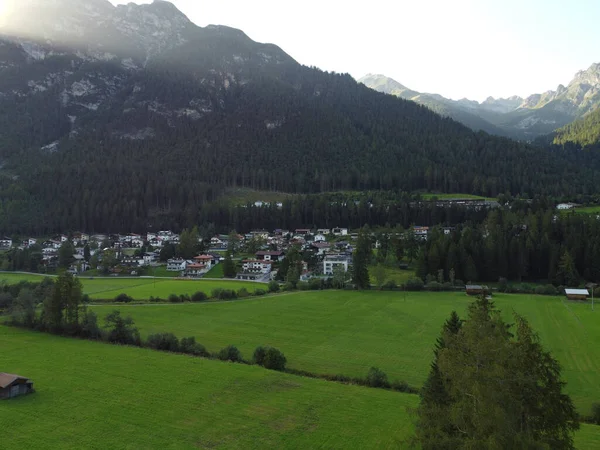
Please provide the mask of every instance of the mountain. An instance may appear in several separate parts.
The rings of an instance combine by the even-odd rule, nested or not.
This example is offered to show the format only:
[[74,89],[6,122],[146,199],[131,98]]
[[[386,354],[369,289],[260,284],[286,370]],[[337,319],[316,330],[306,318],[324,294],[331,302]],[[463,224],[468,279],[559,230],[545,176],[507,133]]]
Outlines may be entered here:
[[169,2],[114,7],[108,0],[14,0],[0,30],[0,234],[47,234],[72,230],[119,232],[167,227],[177,229],[197,223],[230,186],[298,193],[347,190],[427,190],[474,193],[492,196],[505,192],[534,194],[571,195],[595,190],[594,173],[600,165],[594,152],[547,150],[473,131],[420,105],[373,91],[346,75],[329,73],[301,65],[275,45],[253,42],[242,31],[222,26],[198,27]]
[[575,144],[585,148],[595,147],[600,149],[600,109],[596,109],[583,118],[576,121],[557,130],[550,136],[553,143],[558,145]]
[[[426,94],[415,91],[408,88],[396,81],[383,75],[369,74],[357,80],[370,88],[384,93],[389,94],[424,105],[433,111],[443,116],[449,117],[459,122],[476,131],[481,130],[491,134],[502,136],[510,136],[510,134],[478,115],[479,103],[465,99],[457,101],[450,100],[436,94]],[[491,105],[489,109],[494,109]]]
[[[413,91],[382,75],[368,75],[358,81],[376,90],[418,102],[441,114],[449,116],[475,130],[483,130],[493,134],[502,135],[524,140],[532,140],[539,136],[547,134],[592,112],[600,106],[600,64],[593,64],[587,70],[578,72],[567,86],[559,85],[556,91],[548,91],[544,93],[532,95],[524,99],[516,96],[505,99],[496,99],[490,97],[481,103],[465,99],[454,101],[435,94],[423,94]],[[397,85],[402,86],[403,90],[390,89]]]

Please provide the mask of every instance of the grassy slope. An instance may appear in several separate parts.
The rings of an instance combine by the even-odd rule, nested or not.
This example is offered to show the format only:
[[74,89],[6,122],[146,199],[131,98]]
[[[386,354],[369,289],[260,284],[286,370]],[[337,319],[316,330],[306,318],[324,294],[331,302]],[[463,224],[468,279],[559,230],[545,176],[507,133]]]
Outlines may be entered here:
[[37,390],[36,394],[0,403],[1,449],[66,448],[112,449],[279,448],[399,448],[412,431],[406,408],[416,406],[417,396],[339,384],[287,375],[258,368],[133,348],[114,346],[23,331],[0,326],[0,347],[2,351],[2,369],[32,377]]
[[449,200],[447,199],[456,200],[486,200],[493,201],[497,200],[496,198],[486,197],[476,195],[459,193],[422,193],[421,196],[424,200],[429,200],[435,197],[439,200]]
[[[268,298],[243,300],[238,302],[203,304],[122,306],[121,310],[133,316],[142,334],[170,331],[179,336],[194,336],[211,350],[217,350],[229,344],[236,344],[246,356],[250,356],[257,345],[270,345],[280,348],[286,355],[290,367],[322,373],[364,376],[371,366],[381,367],[392,380],[400,379],[419,387],[426,377],[432,356],[432,347],[444,321],[453,309],[463,315],[469,300],[463,293],[406,293],[406,301],[402,292],[371,292],[325,291],[296,293]],[[600,311],[591,312],[588,305],[564,303],[561,298],[523,295],[495,295],[496,304],[509,319],[513,309],[527,317],[540,335],[543,343],[563,365],[563,375],[569,384],[567,389],[582,412],[588,413],[592,402],[600,401],[600,348],[597,344],[600,334]],[[110,309],[102,306],[95,309],[101,316]]]
[[[147,299],[151,296],[165,298],[172,294],[192,294],[198,291],[202,291],[208,294],[214,289],[219,288],[238,290],[244,287],[251,292],[258,288],[265,288],[265,284],[230,280],[217,281],[205,280],[179,280],[139,278],[100,277],[91,279],[83,277],[81,279],[85,293],[90,295],[92,299],[112,299],[123,292],[139,300]],[[38,282],[42,280],[43,276],[31,274],[0,273],[0,282],[17,283],[22,280]]]
[[[386,281],[394,281],[398,285],[405,283],[409,279],[415,277],[415,270],[405,270],[398,268],[384,266],[386,277]],[[372,284],[376,284],[377,281],[374,275],[376,270],[376,266],[372,264],[369,268],[370,279]]]

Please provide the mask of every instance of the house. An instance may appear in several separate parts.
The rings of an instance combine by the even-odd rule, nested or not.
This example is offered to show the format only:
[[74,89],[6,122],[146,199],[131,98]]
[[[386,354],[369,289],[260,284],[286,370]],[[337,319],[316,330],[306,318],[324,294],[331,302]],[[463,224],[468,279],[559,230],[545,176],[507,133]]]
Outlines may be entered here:
[[309,234],[311,234],[311,230],[309,229],[296,229],[294,234],[299,236],[303,236]]
[[466,285],[465,287],[467,295],[472,296],[480,295],[486,293],[487,289],[487,287],[479,285]]
[[8,399],[34,392],[33,385],[33,381],[25,377],[8,373],[0,372],[0,399]]
[[453,227],[443,227],[442,230],[444,234],[445,235],[449,235],[456,229]]
[[167,262],[167,266],[166,270],[169,271],[173,271],[177,272],[184,271],[186,268],[187,264],[185,260],[181,259],[169,259]]
[[228,243],[226,240],[222,239],[218,236],[214,236],[216,237],[212,237],[210,242],[210,246],[214,248],[227,248]]
[[266,240],[269,236],[269,232],[264,230],[259,230],[257,231],[252,231],[249,233],[251,237],[250,238],[260,239],[264,239]]
[[11,248],[13,243],[12,239],[8,237],[2,237],[4,238],[0,239],[0,248],[4,249]]
[[334,269],[337,267],[342,267],[345,273],[347,272],[350,264],[351,264],[351,257],[344,255],[327,255],[323,260],[323,274],[330,276],[334,274]]
[[33,238],[29,238],[27,242],[27,243],[28,246],[32,246],[36,244],[37,243],[37,239]]
[[194,257],[194,259],[197,263],[205,265],[209,269],[213,266],[214,262],[214,257],[211,255],[202,255]]
[[183,276],[190,277],[199,277],[203,275],[208,271],[206,265],[199,263],[190,263],[192,264],[187,264],[186,267],[183,272]]
[[429,231],[429,227],[427,226],[414,226],[413,229],[414,234],[417,239],[426,240],[427,240],[428,235]]
[[150,265],[154,263],[155,262],[157,258],[157,254],[153,252],[146,252],[143,256],[143,265]]
[[317,234],[320,235],[326,235],[324,236],[331,234],[331,230],[329,229],[317,229]]
[[326,240],[326,239],[325,235],[321,234],[316,234],[313,238],[313,242],[325,242]]
[[590,295],[588,290],[586,289],[565,289],[565,292],[567,299],[572,300],[587,300],[587,299]]
[[574,203],[561,203],[556,206],[556,209],[561,210],[569,210],[574,208],[574,207],[578,205]]
[[272,261],[252,260],[243,260],[242,271],[237,274],[235,278],[242,280],[255,280],[262,279],[268,277],[271,272],[272,268]]
[[326,242],[314,242],[311,244],[311,248],[315,249],[317,251],[317,255],[322,255],[331,248],[331,244],[330,244]]
[[284,252],[280,251],[259,251],[255,254],[256,260],[263,261],[269,261],[278,262],[283,260],[285,256],[284,257]]
[[336,227],[331,230],[331,234],[333,234],[336,236],[344,236],[348,235],[348,229],[346,228],[342,228]]
[[60,239],[61,243],[67,242],[69,240],[68,236],[67,236],[63,234],[61,236],[60,234]]

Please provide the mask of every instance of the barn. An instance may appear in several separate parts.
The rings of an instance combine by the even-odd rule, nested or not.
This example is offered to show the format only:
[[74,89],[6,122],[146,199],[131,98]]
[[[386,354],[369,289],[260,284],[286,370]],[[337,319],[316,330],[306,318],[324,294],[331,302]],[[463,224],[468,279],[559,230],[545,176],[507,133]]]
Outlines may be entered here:
[[34,391],[33,386],[33,381],[25,377],[7,373],[0,372],[0,399],[7,399],[16,397],[22,395],[28,394]]
[[486,291],[486,287],[479,285],[466,285],[466,294],[470,296],[480,295],[485,293]]
[[587,299],[590,295],[587,289],[565,289],[565,293],[567,297],[567,299],[572,300],[587,300]]

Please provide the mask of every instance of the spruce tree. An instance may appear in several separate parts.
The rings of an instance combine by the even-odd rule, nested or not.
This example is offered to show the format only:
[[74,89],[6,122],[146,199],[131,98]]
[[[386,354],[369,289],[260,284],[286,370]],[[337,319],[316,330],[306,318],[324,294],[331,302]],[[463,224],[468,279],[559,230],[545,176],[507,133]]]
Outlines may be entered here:
[[236,269],[235,264],[232,259],[231,252],[227,251],[224,262],[223,263],[223,273],[225,278],[234,278],[236,275]]
[[370,238],[365,230],[361,229],[359,233],[353,260],[353,282],[357,289],[370,289],[370,279],[368,269],[368,265],[370,261],[372,252]]

